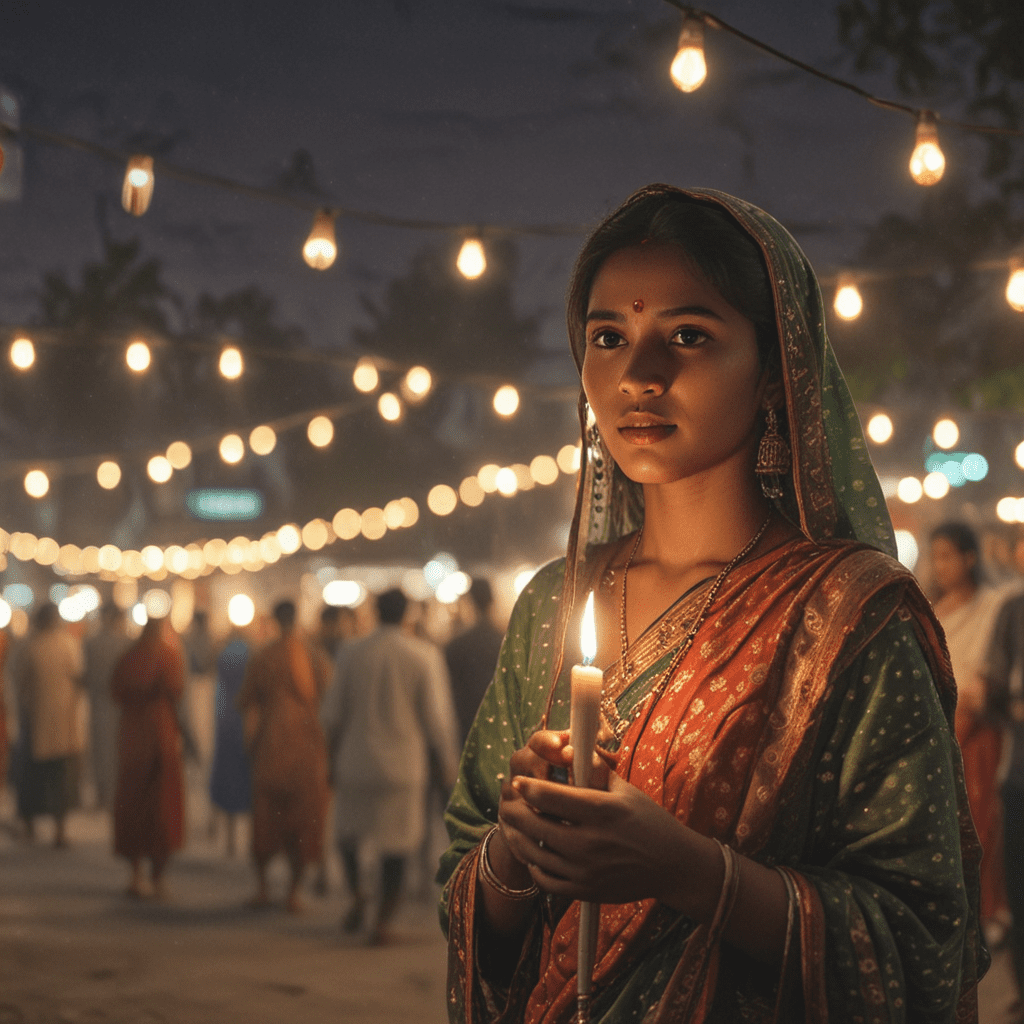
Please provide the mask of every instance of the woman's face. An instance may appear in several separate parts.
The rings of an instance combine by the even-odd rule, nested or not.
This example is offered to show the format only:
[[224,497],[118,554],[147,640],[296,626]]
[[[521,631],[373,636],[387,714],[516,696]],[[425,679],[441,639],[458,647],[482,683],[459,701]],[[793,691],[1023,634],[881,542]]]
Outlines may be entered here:
[[647,243],[617,251],[604,262],[593,283],[588,308],[582,382],[600,431],[612,455],[627,477],[642,484],[663,484],[725,470],[746,474],[752,482],[759,408],[763,389],[754,324],[727,303],[712,285],[691,269],[679,247],[660,243]]
[[938,536],[931,541],[931,558],[933,579],[939,591],[943,595],[954,589],[972,584],[972,571],[976,563],[976,556],[971,552],[962,552],[948,537]]

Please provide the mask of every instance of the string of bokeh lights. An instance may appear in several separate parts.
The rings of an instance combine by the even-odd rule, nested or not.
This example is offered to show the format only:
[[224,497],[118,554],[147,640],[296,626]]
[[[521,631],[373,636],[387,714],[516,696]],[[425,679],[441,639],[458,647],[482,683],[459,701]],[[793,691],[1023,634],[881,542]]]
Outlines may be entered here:
[[[361,511],[347,507],[338,510],[330,520],[316,518],[303,525],[288,522],[256,539],[240,535],[230,540],[221,538],[164,547],[149,544],[140,550],[122,549],[113,544],[83,547],[26,532],[9,532],[0,528],[0,572],[6,567],[7,554],[23,562],[33,561],[65,576],[97,576],[108,579],[148,577],[158,582],[173,574],[191,580],[218,570],[228,574],[259,571],[301,551],[316,552],[338,541],[380,540],[388,533],[415,526],[421,518],[419,503],[407,496]],[[540,453],[529,462],[500,466],[491,462],[461,481],[457,488],[443,482],[433,486],[424,498],[428,511],[439,518],[451,515],[460,506],[478,508],[490,494],[510,498],[524,492],[554,484],[562,475],[575,476],[579,468],[580,446],[566,443],[555,456]]]

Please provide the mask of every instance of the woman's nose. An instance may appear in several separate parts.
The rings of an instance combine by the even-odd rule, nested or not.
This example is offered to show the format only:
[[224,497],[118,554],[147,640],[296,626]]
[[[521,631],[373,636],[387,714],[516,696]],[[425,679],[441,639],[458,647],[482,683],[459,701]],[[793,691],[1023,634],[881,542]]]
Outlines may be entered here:
[[620,380],[620,389],[624,394],[637,395],[661,395],[667,390],[670,378],[669,370],[666,364],[668,354],[659,350],[659,346],[647,344],[638,344],[632,349]]

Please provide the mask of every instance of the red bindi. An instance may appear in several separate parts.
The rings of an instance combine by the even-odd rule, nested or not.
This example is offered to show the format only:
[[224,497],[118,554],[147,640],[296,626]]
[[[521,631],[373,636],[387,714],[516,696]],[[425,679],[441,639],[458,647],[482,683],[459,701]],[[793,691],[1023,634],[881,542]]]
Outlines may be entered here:
[[642,300],[635,300],[633,303],[633,310],[638,313],[642,311],[644,307],[644,304]]

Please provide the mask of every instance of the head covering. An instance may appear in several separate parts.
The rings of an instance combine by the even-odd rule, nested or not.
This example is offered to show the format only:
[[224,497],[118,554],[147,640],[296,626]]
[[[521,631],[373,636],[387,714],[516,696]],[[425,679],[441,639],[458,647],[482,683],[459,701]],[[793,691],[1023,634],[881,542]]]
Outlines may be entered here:
[[[896,556],[895,538],[882,491],[868,455],[854,403],[827,338],[823,305],[816,276],[801,248],[785,228],[762,209],[720,191],[651,185],[633,194],[620,209],[654,195],[670,201],[677,197],[723,210],[760,249],[769,277],[773,296],[792,463],[791,474],[783,482],[784,496],[774,501],[777,508],[813,542],[837,538],[856,539]],[[588,545],[613,541],[637,529],[643,522],[643,488],[625,477],[602,442],[581,388],[578,406],[582,438],[582,456],[575,511],[568,549],[559,641],[563,636],[583,576]],[[576,367],[582,371],[584,343],[569,332]]]

